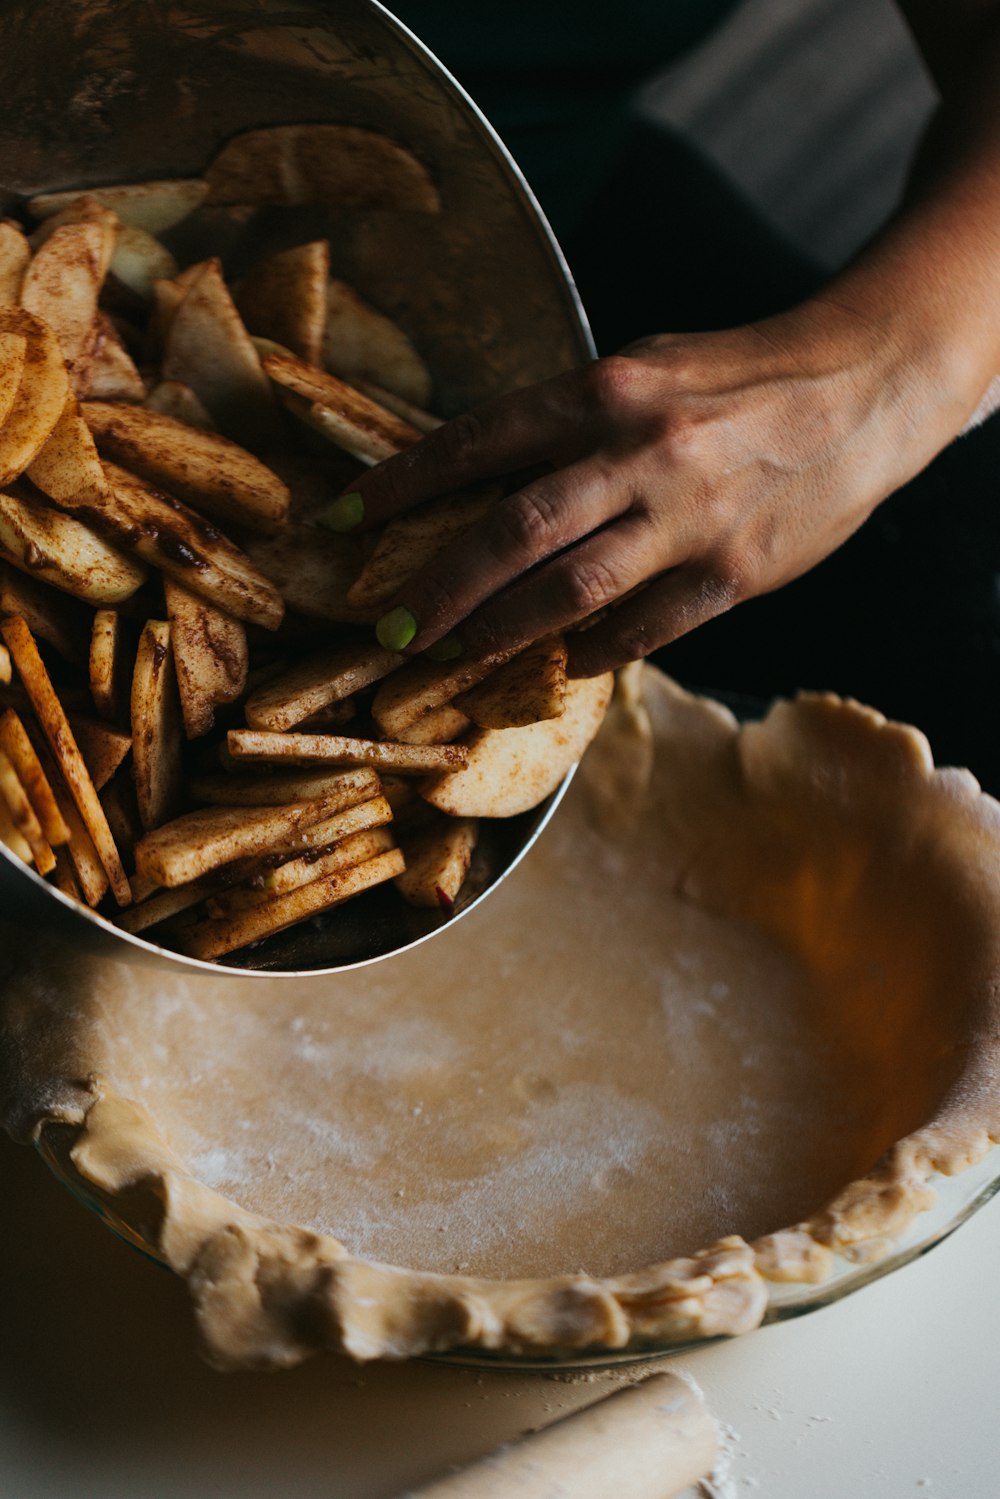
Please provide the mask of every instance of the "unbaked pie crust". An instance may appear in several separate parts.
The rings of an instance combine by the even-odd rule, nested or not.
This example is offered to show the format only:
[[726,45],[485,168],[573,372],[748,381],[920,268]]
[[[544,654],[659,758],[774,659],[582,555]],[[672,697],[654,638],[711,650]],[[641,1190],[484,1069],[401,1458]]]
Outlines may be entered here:
[[839,1257],[876,1260],[935,1197],[929,1178],[976,1163],[1000,1135],[1000,809],[964,770],[935,770],[922,735],[833,696],[804,696],[750,725],[645,668],[641,702],[619,698],[552,825],[519,869],[480,908],[418,949],[358,971],[307,981],[165,976],[5,934],[1,1105],[12,1133],[37,1137],[50,1161],[124,1232],[188,1280],[206,1354],[221,1367],[286,1366],[323,1347],[366,1359],[457,1348],[537,1355],[636,1348],[753,1329],[765,1315],[771,1281],[823,1281]]

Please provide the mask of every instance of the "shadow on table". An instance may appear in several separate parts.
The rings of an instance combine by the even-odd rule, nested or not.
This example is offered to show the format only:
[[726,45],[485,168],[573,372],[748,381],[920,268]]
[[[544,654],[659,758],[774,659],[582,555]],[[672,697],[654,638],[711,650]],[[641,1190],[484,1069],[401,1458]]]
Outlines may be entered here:
[[117,1498],[142,1493],[153,1499],[287,1496],[291,1499],[384,1499],[596,1398],[612,1375],[569,1383],[528,1375],[487,1373],[422,1364],[357,1366],[332,1354],[279,1374],[216,1374],[195,1353],[193,1320],[183,1284],[118,1241],[69,1197],[32,1151],[0,1137],[0,1450],[4,1452],[2,1490],[9,1499]]

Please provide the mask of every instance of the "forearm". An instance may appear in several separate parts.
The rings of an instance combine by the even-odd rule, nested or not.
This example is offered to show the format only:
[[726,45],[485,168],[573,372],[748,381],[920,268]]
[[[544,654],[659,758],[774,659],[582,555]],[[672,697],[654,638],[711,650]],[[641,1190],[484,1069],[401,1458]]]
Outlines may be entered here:
[[487,403],[358,479],[349,524],[378,525],[432,497],[526,469],[534,475],[448,544],[389,601],[382,625],[405,619],[407,650],[418,653],[446,641],[449,652],[481,657],[569,629],[572,673],[593,675],[642,656],[739,601],[778,588],[835,550],[883,499],[916,475],[965,426],[1000,367],[1000,0],[951,0],[943,21],[944,0],[908,0],[915,24],[942,83],[943,100],[900,209],[877,237],[814,298],[764,322],[722,332],[647,337],[620,355]]
[[933,395],[934,415],[942,442],[960,429],[990,382],[1000,371],[1000,7],[991,2],[928,6],[925,0],[910,0],[903,7],[942,90],[942,100],[919,151],[902,204],[886,227],[822,294],[864,320],[884,341],[888,359],[898,358],[905,375]]

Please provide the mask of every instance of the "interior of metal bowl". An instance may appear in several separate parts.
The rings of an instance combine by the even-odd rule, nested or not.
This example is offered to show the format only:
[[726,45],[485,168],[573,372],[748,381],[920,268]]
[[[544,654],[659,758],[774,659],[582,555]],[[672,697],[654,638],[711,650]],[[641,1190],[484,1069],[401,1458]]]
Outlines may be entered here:
[[[441,214],[313,208],[281,211],[264,229],[270,246],[329,237],[333,270],[397,320],[425,355],[435,376],[435,409],[448,416],[494,394],[556,374],[588,357],[592,349],[586,322],[560,252],[515,166],[483,117],[427,50],[381,6],[364,0],[263,7],[248,0],[154,6],[130,0],[111,6],[91,0],[55,0],[43,7],[27,2],[0,4],[0,88],[6,104],[0,124],[0,213],[13,212],[34,192],[201,174],[220,144],[237,132],[267,125],[303,122],[349,124],[381,131],[410,148],[426,164],[442,196]],[[413,912],[373,893],[326,920],[260,944],[247,971],[278,973],[328,972],[376,960],[423,940],[455,916]],[[126,941],[136,962],[207,967],[120,931],[66,899],[0,851],[0,885],[7,899],[94,950],[120,953]],[[523,855],[554,808],[558,793],[539,808],[486,829],[471,880],[454,914],[471,909]],[[204,208],[173,234],[224,255],[236,248],[229,214]]]

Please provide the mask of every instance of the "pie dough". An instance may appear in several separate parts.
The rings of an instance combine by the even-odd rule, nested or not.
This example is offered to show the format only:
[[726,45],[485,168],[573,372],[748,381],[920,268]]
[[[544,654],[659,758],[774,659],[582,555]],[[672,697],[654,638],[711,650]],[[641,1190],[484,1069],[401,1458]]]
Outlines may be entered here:
[[0,1104],[12,1133],[37,1137],[54,1167],[103,1206],[111,1223],[188,1278],[207,1355],[223,1367],[287,1365],[324,1346],[369,1359],[461,1347],[544,1354],[633,1347],[750,1330],[766,1313],[769,1280],[822,1280],[838,1256],[877,1258],[935,1196],[928,1179],[978,1161],[1000,1134],[997,1078],[1000,953],[1000,809],[965,771],[935,770],[922,735],[829,695],[776,704],[764,721],[740,727],[729,712],[645,668],[642,704],[620,696],[553,823],[522,864],[483,905],[418,949],[356,971],[303,981],[166,975],[54,949],[24,952],[23,934],[6,933]]

